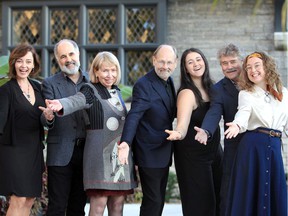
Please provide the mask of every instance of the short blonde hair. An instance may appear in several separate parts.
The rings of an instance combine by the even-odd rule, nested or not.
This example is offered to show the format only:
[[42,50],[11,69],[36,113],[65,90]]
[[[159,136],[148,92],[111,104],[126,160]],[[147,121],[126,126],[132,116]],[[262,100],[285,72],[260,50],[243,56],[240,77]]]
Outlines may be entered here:
[[113,65],[115,65],[117,70],[117,77],[115,82],[114,85],[118,85],[120,83],[121,77],[121,70],[119,62],[116,56],[112,53],[107,51],[102,51],[104,52],[99,52],[95,57],[91,65],[89,72],[89,77],[91,82],[93,83],[97,83],[99,82],[97,78],[95,72],[94,74],[94,69],[96,70],[100,70],[99,69],[104,62]]

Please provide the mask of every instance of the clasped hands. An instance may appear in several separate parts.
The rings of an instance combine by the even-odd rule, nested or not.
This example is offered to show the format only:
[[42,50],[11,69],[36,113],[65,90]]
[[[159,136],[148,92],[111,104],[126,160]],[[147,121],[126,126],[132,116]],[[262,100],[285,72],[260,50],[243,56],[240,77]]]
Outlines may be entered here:
[[56,112],[60,111],[63,107],[59,100],[50,100],[46,99],[45,102],[46,107],[39,106],[39,109],[44,112],[43,113],[45,117],[48,121],[52,121],[53,120],[55,116],[54,117],[54,112]]

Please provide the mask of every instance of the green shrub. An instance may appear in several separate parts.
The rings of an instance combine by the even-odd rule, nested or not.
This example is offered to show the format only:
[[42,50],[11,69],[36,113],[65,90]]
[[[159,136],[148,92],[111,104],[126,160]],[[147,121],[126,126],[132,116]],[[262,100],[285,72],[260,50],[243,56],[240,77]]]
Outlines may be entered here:
[[170,202],[176,202],[180,200],[180,196],[179,193],[177,177],[175,173],[170,171],[169,173],[167,185],[166,189],[165,202],[169,203]]
[[132,94],[132,87],[121,84],[119,84],[119,87],[121,91],[121,95],[122,95],[124,101],[127,102],[131,100]]
[[8,72],[9,68],[8,62],[9,58],[9,56],[0,56],[0,78],[2,78],[6,76]]

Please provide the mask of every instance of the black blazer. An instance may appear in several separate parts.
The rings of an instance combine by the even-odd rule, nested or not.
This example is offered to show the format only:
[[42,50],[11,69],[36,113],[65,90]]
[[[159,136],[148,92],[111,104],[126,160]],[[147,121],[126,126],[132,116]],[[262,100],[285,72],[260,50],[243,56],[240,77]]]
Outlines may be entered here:
[[[142,167],[151,168],[163,168],[171,165],[173,147],[172,142],[167,140],[167,134],[163,131],[166,129],[172,129],[172,123],[176,114],[176,103],[170,105],[170,100],[163,83],[157,75],[154,69],[138,80],[134,86],[132,99],[131,108],[126,118],[121,141],[125,141],[130,145],[132,145],[133,156],[136,164]],[[170,78],[172,89],[172,93],[176,102],[176,96],[174,84],[171,78]]]
[[[211,103],[210,108],[206,114],[201,127],[204,129],[208,130],[212,136],[216,130],[218,126],[222,116],[224,121],[224,130],[228,129],[227,128],[226,123],[228,122],[232,122],[237,111],[238,103],[238,96],[239,92],[235,86],[232,81],[225,77],[214,85],[211,90]],[[242,135],[238,135],[237,137],[228,140],[224,137],[224,146],[228,142],[238,142]]]
[[[22,94],[22,92],[18,84],[16,79],[10,79],[9,81],[2,86],[1,85],[0,92],[0,99],[1,103],[0,110],[0,144],[9,145],[13,145],[13,139],[16,135],[14,130],[15,126],[14,99],[16,96]],[[35,92],[37,91],[37,92],[41,93],[41,84],[37,81],[35,81],[31,79],[29,79],[30,83],[32,86]],[[44,128],[40,126],[40,139],[44,141]]]

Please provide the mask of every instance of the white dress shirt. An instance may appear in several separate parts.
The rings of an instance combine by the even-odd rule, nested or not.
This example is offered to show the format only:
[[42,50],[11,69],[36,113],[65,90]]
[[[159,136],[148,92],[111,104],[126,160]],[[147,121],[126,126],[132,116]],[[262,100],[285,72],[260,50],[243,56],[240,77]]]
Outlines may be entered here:
[[273,95],[269,94],[270,102],[266,102],[265,99],[266,95],[264,90],[258,86],[254,86],[254,92],[249,92],[245,90],[240,90],[238,98],[238,111],[236,114],[233,122],[237,124],[240,128],[240,134],[248,130],[253,130],[259,127],[271,128],[277,130],[282,131],[287,128],[288,118],[288,93],[287,89],[283,87],[283,98],[281,102],[274,98]]

